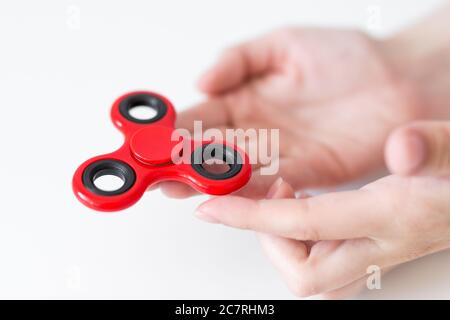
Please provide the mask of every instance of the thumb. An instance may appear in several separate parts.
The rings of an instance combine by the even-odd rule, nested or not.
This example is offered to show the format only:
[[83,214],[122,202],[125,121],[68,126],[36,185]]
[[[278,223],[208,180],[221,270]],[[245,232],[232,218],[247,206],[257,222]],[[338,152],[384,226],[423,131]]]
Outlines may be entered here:
[[404,175],[421,174],[441,175],[450,173],[450,122],[429,121],[414,123],[400,128],[393,132],[387,140],[385,152],[386,163],[391,172]]
[[217,62],[207,71],[201,77],[198,84],[202,91],[209,94],[219,94],[234,88],[240,85],[251,77],[263,75],[275,63],[274,59],[276,47],[275,39],[273,35],[269,35],[252,40],[226,50],[219,58]]

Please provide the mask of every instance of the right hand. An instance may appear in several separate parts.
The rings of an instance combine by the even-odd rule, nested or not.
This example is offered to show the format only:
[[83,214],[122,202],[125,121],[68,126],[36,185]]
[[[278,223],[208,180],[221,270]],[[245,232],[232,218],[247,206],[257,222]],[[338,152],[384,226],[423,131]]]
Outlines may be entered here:
[[401,264],[423,256],[450,248],[450,122],[427,121],[409,124],[393,132],[388,140],[385,154],[387,164],[393,174],[373,182],[358,190],[329,193],[313,197],[295,198],[294,190],[287,183],[280,179],[272,186],[265,200],[255,200],[233,196],[218,197],[205,202],[196,211],[197,217],[211,223],[218,223],[235,228],[252,230],[259,233],[262,245],[270,260],[296,295],[303,296],[319,295],[323,298],[345,298],[353,295],[363,288],[374,269],[384,273]]

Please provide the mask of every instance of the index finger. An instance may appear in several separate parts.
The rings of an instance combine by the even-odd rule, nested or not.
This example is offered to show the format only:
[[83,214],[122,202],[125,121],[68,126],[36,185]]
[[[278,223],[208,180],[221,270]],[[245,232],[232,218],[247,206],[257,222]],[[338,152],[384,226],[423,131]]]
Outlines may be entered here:
[[332,193],[304,199],[289,199],[255,200],[233,196],[219,197],[205,202],[197,210],[197,217],[206,219],[236,228],[249,229],[293,239],[317,241],[322,240],[332,240],[371,237],[383,222],[383,211],[377,199],[370,190],[351,191]]

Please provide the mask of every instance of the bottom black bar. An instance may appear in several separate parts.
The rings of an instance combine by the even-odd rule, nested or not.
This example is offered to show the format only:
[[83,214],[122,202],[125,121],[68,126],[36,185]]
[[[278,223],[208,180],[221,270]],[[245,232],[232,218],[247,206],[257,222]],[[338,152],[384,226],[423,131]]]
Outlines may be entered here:
[[91,300],[87,301],[55,301],[46,300],[42,301],[1,301],[0,306],[3,313],[9,308],[13,310],[16,317],[29,312],[35,317],[41,313],[47,317],[55,315],[59,318],[68,316],[83,319],[87,316],[104,318],[109,315],[126,319],[241,319],[305,319],[312,316],[316,318],[330,313],[334,316],[342,315],[348,318],[355,317],[362,319],[371,318],[375,316],[384,317],[400,310],[402,317],[410,314],[416,316],[422,311],[437,313],[441,307],[445,313],[450,305],[449,301],[370,301],[366,300],[354,301],[284,300],[248,300],[238,301],[226,300],[222,301],[218,300],[185,300],[119,301]]

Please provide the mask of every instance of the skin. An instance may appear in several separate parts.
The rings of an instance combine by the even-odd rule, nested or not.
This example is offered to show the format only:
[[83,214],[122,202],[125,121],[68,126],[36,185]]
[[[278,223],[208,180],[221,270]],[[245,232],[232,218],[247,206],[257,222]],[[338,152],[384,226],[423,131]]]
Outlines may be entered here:
[[[269,258],[294,294],[301,297],[314,296],[329,298],[344,298],[353,295],[365,285],[368,265],[377,265],[385,272],[397,265],[450,247],[450,121],[450,112],[445,103],[450,101],[450,68],[445,61],[449,61],[450,49],[439,30],[449,27],[450,8],[446,8],[429,19],[387,40],[375,40],[357,31],[325,29],[287,28],[247,42],[227,50],[218,61],[200,80],[199,87],[210,96],[207,100],[182,114],[177,122],[179,127],[192,129],[193,120],[202,120],[205,128],[280,128],[280,169],[277,175],[265,176],[260,174],[261,164],[255,164],[252,178],[248,185],[234,195],[214,198],[200,205],[196,213],[199,218],[212,223],[220,223],[231,227],[256,231]],[[370,183],[358,190],[329,193],[313,197],[295,198],[295,192],[307,188],[332,186],[371,174],[387,168],[392,174]],[[165,183],[160,186],[167,195],[180,198],[196,194],[192,189],[176,183]]]
[[[290,183],[296,190],[305,188],[329,186],[359,178],[383,167],[382,149],[388,135],[395,127],[421,117],[425,111],[416,93],[415,87],[397,74],[383,55],[377,43],[360,32],[316,29],[282,29],[227,50],[212,69],[200,79],[199,87],[212,97],[179,116],[177,127],[192,129],[193,120],[203,120],[203,128],[263,128],[280,130],[280,144],[279,171],[277,175],[260,175],[259,164],[255,165],[251,181],[238,195],[262,198],[279,175]],[[194,194],[193,190],[176,183],[162,184],[162,190],[171,197],[183,197]]]

